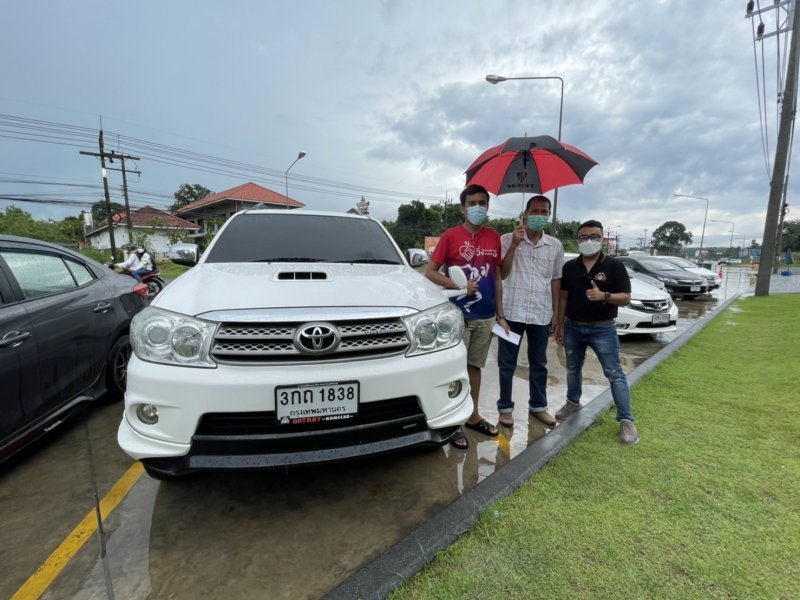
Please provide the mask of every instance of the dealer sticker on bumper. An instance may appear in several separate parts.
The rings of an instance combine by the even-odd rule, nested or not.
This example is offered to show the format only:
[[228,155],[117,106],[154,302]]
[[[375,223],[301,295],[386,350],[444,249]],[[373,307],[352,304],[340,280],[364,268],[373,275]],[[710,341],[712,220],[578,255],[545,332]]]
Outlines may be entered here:
[[275,388],[275,398],[276,416],[279,423],[287,425],[310,423],[338,420],[346,420],[354,417],[358,414],[359,394],[359,382],[355,381],[345,382],[310,384],[295,386],[284,386]]

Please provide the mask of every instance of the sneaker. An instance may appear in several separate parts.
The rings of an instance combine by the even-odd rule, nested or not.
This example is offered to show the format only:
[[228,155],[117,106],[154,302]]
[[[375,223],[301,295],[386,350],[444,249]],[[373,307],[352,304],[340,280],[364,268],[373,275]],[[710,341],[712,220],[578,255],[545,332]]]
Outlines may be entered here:
[[555,416],[556,420],[564,420],[573,414],[579,411],[582,407],[579,403],[575,403],[567,401],[562,408],[558,410]]
[[620,438],[623,443],[628,444],[636,444],[639,440],[637,429],[632,421],[627,419],[620,420]]
[[529,412],[531,416],[532,416],[544,424],[551,427],[555,426],[557,423],[556,419],[547,411],[537,411],[535,412],[531,410]]

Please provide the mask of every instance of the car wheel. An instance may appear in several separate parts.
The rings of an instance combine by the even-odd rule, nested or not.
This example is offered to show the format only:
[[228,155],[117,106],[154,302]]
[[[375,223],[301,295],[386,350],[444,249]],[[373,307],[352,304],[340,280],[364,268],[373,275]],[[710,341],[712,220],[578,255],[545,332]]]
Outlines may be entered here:
[[132,351],[129,335],[123,335],[115,341],[108,358],[105,377],[107,393],[110,400],[115,402],[123,399],[126,387],[127,371],[128,362]]

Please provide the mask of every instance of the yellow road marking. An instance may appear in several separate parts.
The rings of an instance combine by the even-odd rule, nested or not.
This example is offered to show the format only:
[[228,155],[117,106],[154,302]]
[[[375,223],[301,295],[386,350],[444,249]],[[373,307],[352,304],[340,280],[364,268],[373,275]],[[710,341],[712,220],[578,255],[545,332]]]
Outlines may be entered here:
[[[97,530],[97,521],[96,510],[94,506],[67,537],[14,595],[11,600],[36,600],[43,594],[68,563]],[[137,460],[117,482],[108,493],[100,502],[100,513],[103,520],[111,513],[128,493],[143,474],[143,467]]]
[[510,440],[501,432],[496,439],[499,446],[506,456],[510,458]]

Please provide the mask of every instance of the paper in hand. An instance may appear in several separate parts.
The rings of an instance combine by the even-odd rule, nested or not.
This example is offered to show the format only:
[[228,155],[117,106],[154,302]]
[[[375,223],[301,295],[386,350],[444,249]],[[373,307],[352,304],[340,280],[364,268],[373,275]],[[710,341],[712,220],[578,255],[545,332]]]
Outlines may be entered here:
[[521,339],[520,335],[510,330],[507,334],[502,326],[497,323],[495,323],[492,328],[492,332],[504,339],[516,345],[519,345]]

